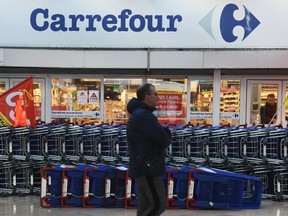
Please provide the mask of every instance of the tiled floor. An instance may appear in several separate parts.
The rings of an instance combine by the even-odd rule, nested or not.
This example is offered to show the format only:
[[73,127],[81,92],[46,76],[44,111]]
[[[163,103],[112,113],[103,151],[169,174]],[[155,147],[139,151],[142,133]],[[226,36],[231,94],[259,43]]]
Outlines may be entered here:
[[[0,216],[44,216],[48,215],[63,216],[61,215],[70,216],[98,216],[136,216],[136,209],[102,208],[90,208],[92,209],[84,208],[40,208],[39,196],[26,196],[22,197],[18,196],[12,196],[8,197],[0,197]],[[237,210],[233,211],[229,210],[166,210],[162,216],[184,216],[188,215],[199,216],[288,216],[288,201],[276,202],[268,200],[263,200],[262,204],[260,209],[246,210]]]

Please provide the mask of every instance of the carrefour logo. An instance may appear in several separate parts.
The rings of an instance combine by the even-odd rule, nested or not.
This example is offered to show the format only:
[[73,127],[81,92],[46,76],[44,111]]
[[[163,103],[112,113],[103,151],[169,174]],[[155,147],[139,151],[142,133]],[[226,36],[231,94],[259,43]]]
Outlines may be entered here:
[[[244,41],[257,27],[260,23],[260,22],[243,4],[244,12],[244,18],[241,20],[237,20],[235,17],[234,12],[238,10],[239,10],[238,6],[234,4],[227,4],[223,9],[221,13],[220,12],[219,27],[220,33],[224,41],[231,43],[237,40],[238,36],[233,33],[234,29],[239,26],[243,28],[244,32],[243,38],[240,39]],[[215,31],[216,30],[212,29],[212,22],[216,13],[216,9],[219,9],[216,7],[214,7],[199,23],[206,32],[215,40],[216,40],[215,33]]]

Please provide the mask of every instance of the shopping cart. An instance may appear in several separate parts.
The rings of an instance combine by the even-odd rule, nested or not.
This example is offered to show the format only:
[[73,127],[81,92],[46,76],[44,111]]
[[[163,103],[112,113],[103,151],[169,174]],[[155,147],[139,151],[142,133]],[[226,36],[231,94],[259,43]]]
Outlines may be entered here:
[[0,160],[11,160],[12,158],[12,149],[11,132],[11,127],[5,127],[1,126],[0,129]]
[[84,170],[89,167],[89,168],[92,166],[85,164],[80,164],[82,165],[78,165],[75,167],[69,167],[63,168],[62,173],[62,187],[61,206],[64,207],[82,207],[83,205],[83,198],[84,174]]
[[273,199],[280,193],[277,193],[275,185],[275,176],[279,175],[281,173],[285,172],[285,169],[282,168],[284,167],[278,166],[273,169],[268,169],[265,167],[257,166],[259,167],[255,167],[254,170],[250,171],[246,171],[245,174],[249,175],[254,176],[260,179],[262,183],[263,189],[262,194],[262,198],[273,198]]
[[185,144],[185,151],[186,149],[185,156],[190,159],[188,160],[194,162],[191,164],[208,164],[210,163],[209,159],[210,158],[205,156],[205,151],[207,151],[207,149],[208,145],[205,146],[205,140],[210,136],[211,130],[211,125],[204,125],[202,126],[197,126],[192,128],[191,135],[192,136],[188,137],[187,141]]
[[192,136],[192,128],[189,126],[185,126],[187,125],[183,126],[178,126],[170,127],[171,133],[172,135],[171,140],[171,144],[168,148],[167,154],[169,163],[170,162],[177,163],[181,163],[188,162],[189,159],[185,153],[185,148],[189,138]]
[[135,179],[130,176],[129,175],[127,171],[126,176],[126,185],[125,202],[125,208],[136,208],[138,206],[137,195],[137,188],[136,184]]
[[213,208],[220,209],[218,208],[231,209],[260,208],[262,196],[262,184],[261,180],[255,177],[251,176],[238,174],[230,172],[204,167],[200,167],[196,168],[188,169],[186,168],[181,170],[185,172],[189,172],[188,183],[188,195],[186,201],[186,209],[203,208]]
[[203,152],[205,160],[205,165],[213,166],[218,168],[223,169],[227,166],[227,159],[225,162],[225,158],[222,158],[221,149],[222,144],[223,140],[229,136],[230,132],[234,127],[233,127],[229,125],[225,125],[221,126],[214,126],[210,128],[210,132],[208,137],[204,138],[203,143]]
[[283,138],[280,143],[280,159],[284,162],[282,163],[288,164],[288,138]]
[[125,196],[126,178],[127,166],[117,166],[101,164],[96,168],[88,168],[84,170],[84,190],[83,203],[83,207],[125,207]]
[[84,130],[83,133],[82,138],[80,141],[80,148],[79,150],[80,154],[80,158],[83,158],[83,161],[85,161],[89,163],[92,163],[98,161],[97,152],[98,147],[99,149],[101,148],[100,141],[101,129],[101,125],[97,125],[89,126],[91,125],[87,125],[82,129]]
[[99,159],[103,162],[105,161],[108,162],[112,162],[116,161],[116,152],[115,154],[117,139],[118,141],[118,136],[119,130],[118,125],[102,125],[101,127],[100,144],[98,147],[97,155]]
[[15,178],[14,180],[16,184],[16,194],[21,195],[29,195],[34,194],[33,188],[34,182],[33,173],[31,172],[32,170],[33,165],[31,161],[29,162],[23,162],[19,163],[16,165],[14,170],[15,174]]
[[223,138],[221,141],[221,148],[220,146],[221,158],[223,158],[225,160],[232,160],[236,161],[240,160],[241,156],[240,155],[240,140],[245,137],[246,137],[249,130],[249,128],[245,127],[243,128],[239,126],[238,127],[232,128],[232,129],[228,131],[228,135],[224,137]]
[[166,185],[167,190],[167,194],[166,205],[167,209],[182,209],[186,208],[186,203],[188,187],[188,179],[189,173],[187,172],[182,172],[182,171],[181,167],[166,167],[167,173],[167,187]]
[[263,162],[263,163],[267,163],[278,164],[283,163],[283,160],[281,158],[281,149],[282,145],[281,145],[287,137],[288,135],[288,128],[276,128],[275,127],[267,129],[267,136],[260,140],[260,158],[262,158]]
[[105,202],[104,206],[107,207],[114,207],[123,208],[125,207],[126,179],[126,175],[128,167],[125,165],[118,164],[114,169],[108,169],[106,170],[105,179]]
[[46,150],[44,149],[43,149],[45,141],[46,139],[47,141],[47,136],[49,133],[49,126],[47,125],[40,125],[33,129],[32,129],[29,135],[29,137],[28,148],[27,153],[30,159],[41,161],[44,160],[44,157],[43,152]]
[[129,161],[128,150],[127,136],[126,131],[126,125],[119,125],[118,130],[118,138],[115,144],[115,150],[114,150],[117,163],[118,162],[127,162]]
[[40,206],[43,208],[57,207],[61,207],[62,187],[62,170],[65,168],[75,168],[74,166],[58,165],[54,166],[56,167],[50,166],[42,167],[41,172],[41,183],[40,202]]
[[29,155],[28,156],[29,148],[30,146],[28,145],[29,141],[30,131],[31,129],[27,127],[18,127],[16,128],[12,128],[11,132],[12,148],[12,152],[13,158],[17,159],[18,160],[26,160]]
[[64,160],[65,161],[69,160],[70,161],[78,161],[79,163],[80,157],[80,147],[83,134],[83,127],[78,125],[73,125],[69,126],[68,124],[66,131],[66,133],[64,136],[64,140],[62,152],[62,157]]
[[32,164],[30,164],[29,174],[30,178],[30,184],[31,192],[36,195],[40,195],[41,189],[41,171],[42,167],[46,167],[47,166],[47,162],[45,161],[33,161]]
[[275,172],[274,179],[274,193],[275,195],[274,200],[279,201],[286,200],[288,197],[288,174],[287,169],[285,169]]
[[50,126],[49,131],[49,133],[44,140],[43,147],[42,146],[43,154],[46,160],[56,161],[60,162],[59,161],[65,162],[65,158],[63,156],[63,152],[65,152],[65,148],[64,144],[66,132],[66,129],[67,125],[65,124],[60,124],[58,125],[54,125]]
[[256,164],[261,164],[263,161],[260,156],[260,144],[261,140],[267,137],[267,128],[263,127],[259,128],[255,127],[255,128],[248,131],[246,137],[242,137],[240,141],[240,155],[243,160],[249,162]]
[[4,161],[6,162],[0,161],[0,196],[4,196],[17,194],[16,193],[16,180],[15,182],[16,177],[15,173],[15,169],[16,163],[15,165],[15,160],[11,160],[13,161]]

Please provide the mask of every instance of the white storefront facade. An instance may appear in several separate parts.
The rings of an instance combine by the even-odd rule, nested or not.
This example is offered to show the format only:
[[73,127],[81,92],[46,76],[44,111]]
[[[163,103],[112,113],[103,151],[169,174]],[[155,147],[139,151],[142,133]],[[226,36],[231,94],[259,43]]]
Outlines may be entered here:
[[84,1],[74,0],[43,0],[39,1],[1,0],[0,5],[0,91],[3,92],[22,80],[32,75],[34,79],[34,101],[37,108],[37,117],[39,121],[51,122],[52,120],[80,122],[114,122],[125,123],[128,117],[125,106],[135,94],[137,87],[144,82],[153,82],[160,92],[161,100],[156,114],[163,123],[176,124],[204,124],[221,125],[230,124],[237,125],[254,123],[268,93],[275,93],[280,111],[277,116],[277,123],[286,124],[286,108],[281,106],[288,93],[288,28],[286,23],[288,4],[283,0],[279,0],[276,4],[268,0],[239,1],[183,0],[178,1],[168,0],[138,0],[134,1],[124,0],[115,1],[109,0],[102,1],[88,0]]

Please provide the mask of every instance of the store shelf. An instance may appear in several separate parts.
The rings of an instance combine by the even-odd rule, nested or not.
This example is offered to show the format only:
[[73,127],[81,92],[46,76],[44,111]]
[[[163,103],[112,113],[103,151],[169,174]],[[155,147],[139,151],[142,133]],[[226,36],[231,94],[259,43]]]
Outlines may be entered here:
[[221,102],[220,103],[220,111],[223,112],[239,112],[240,101],[239,92],[240,91],[228,91],[226,92],[222,92],[220,98]]

